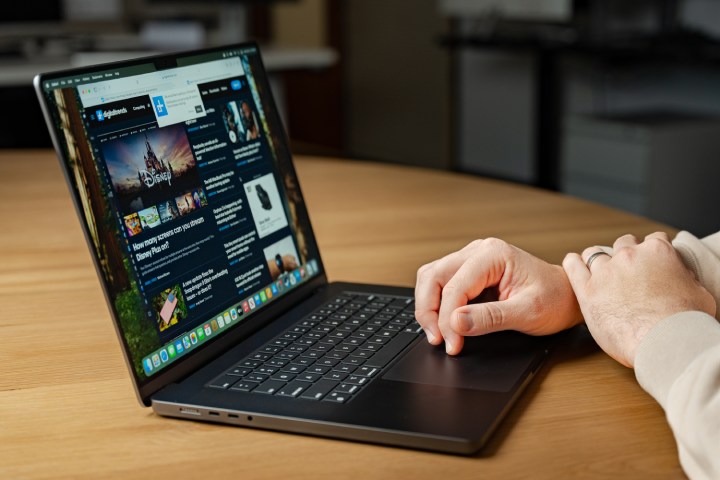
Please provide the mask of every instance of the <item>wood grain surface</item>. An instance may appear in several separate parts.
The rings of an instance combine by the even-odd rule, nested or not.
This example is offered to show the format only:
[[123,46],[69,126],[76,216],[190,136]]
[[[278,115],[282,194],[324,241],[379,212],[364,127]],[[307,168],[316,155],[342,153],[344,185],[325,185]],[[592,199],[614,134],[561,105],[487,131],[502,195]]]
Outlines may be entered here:
[[[674,441],[660,407],[638,387],[632,371],[617,364],[597,349],[583,326],[570,332],[482,453],[469,458],[296,435],[161,418],[137,403],[96,275],[57,160],[51,151],[4,151],[0,153],[0,372],[0,479],[96,478],[224,478],[255,479],[476,478],[591,479],[683,478]],[[330,279],[412,286],[418,266],[460,248],[475,238],[499,236],[551,262],[560,262],[567,251],[580,251],[588,245],[609,243],[627,231],[641,236],[664,227],[645,219],[554,193],[451,173],[345,160],[300,157],[297,168]]]

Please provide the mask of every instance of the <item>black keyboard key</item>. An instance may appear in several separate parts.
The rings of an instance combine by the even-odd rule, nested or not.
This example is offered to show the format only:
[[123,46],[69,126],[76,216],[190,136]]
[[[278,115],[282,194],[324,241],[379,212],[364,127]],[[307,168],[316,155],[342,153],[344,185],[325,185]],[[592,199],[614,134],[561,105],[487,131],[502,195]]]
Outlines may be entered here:
[[356,357],[348,357],[342,360],[342,364],[347,364],[351,365],[356,366],[362,365],[365,361],[365,359]]
[[338,403],[345,403],[350,398],[350,394],[334,391],[324,397],[323,401]]
[[240,379],[238,377],[229,375],[223,375],[213,380],[206,385],[209,387],[223,389],[227,389]]
[[329,338],[332,338],[343,339],[349,336],[351,332],[344,331],[340,330],[335,330],[329,334],[328,335]]
[[340,363],[340,360],[331,358],[324,358],[316,362],[316,365],[321,366],[325,366],[331,368]]
[[[323,360],[328,359],[341,360],[348,356],[348,353],[343,352],[336,350],[334,350],[334,351],[326,353],[324,357],[323,356]],[[321,359],[321,364],[323,364]]]
[[277,371],[277,367],[269,366],[267,364],[262,366],[255,369],[253,373],[271,375]]
[[265,363],[265,365],[274,366],[272,367],[280,368],[287,364],[290,361],[286,359],[272,358]]
[[376,344],[366,343],[362,345],[361,349],[367,351],[372,351],[374,352],[380,350],[383,346],[384,345]]
[[258,393],[271,395],[276,393],[280,388],[284,386],[286,382],[277,380],[270,379],[262,383],[256,388],[251,391],[254,393]]
[[340,345],[336,346],[335,351],[345,353],[350,353],[357,349],[358,348],[354,345],[345,343]]
[[378,373],[379,369],[378,367],[373,367],[366,365],[359,367],[354,373],[358,376],[371,377]]
[[382,327],[375,325],[363,325],[359,330],[363,332],[368,332],[372,333],[377,331]]
[[285,351],[300,353],[304,352],[308,347],[304,345],[303,345],[294,344],[287,347],[286,347]]
[[256,361],[260,361],[261,362],[266,360],[270,358],[272,354],[267,353],[263,353],[259,352],[254,354],[250,357],[250,360]]
[[287,382],[291,381],[295,379],[296,375],[294,374],[283,372],[279,372],[270,377],[272,380],[276,380],[280,381]]
[[323,375],[329,371],[330,371],[332,367],[326,366],[321,366],[317,364],[314,364],[306,369],[304,373],[314,373],[316,374]]
[[390,338],[394,336],[398,333],[398,331],[386,328],[385,326],[381,331],[376,334],[379,336]]
[[248,392],[252,391],[254,388],[258,386],[258,382],[251,382],[243,380],[239,382],[238,382],[231,387],[230,390]]
[[364,342],[366,340],[374,336],[374,332],[364,331],[362,329],[354,331],[351,337],[351,338],[355,338]]
[[316,373],[307,373],[307,371],[297,376],[297,380],[299,381],[310,382],[315,382],[321,378],[321,375]]
[[239,365],[243,367],[254,368],[260,365],[262,362],[254,360],[247,360]]
[[322,378],[330,380],[341,381],[345,379],[348,375],[348,374],[340,372],[334,371],[332,371],[328,373]]
[[350,374],[351,373],[357,368],[356,366],[344,364],[340,364],[333,367],[333,371],[336,371]]
[[300,396],[300,398],[311,400],[320,400],[338,385],[339,382],[328,380],[319,380],[319,381],[303,392]]
[[374,355],[374,352],[366,350],[360,350],[350,353],[351,357],[363,359],[367,359]]
[[279,352],[275,355],[275,359],[276,358],[291,360],[298,356],[298,353],[294,352],[284,351],[280,352]]
[[382,368],[386,365],[396,356],[416,339],[418,338],[417,334],[401,332],[382,348],[366,362],[365,366]]
[[269,375],[263,374],[257,374],[253,373],[244,377],[243,380],[247,381],[258,382],[258,383],[263,382],[268,379]]
[[287,373],[298,374],[305,370],[306,367],[303,365],[292,363],[294,364],[289,364],[282,368],[281,371]]
[[302,382],[296,380],[286,385],[277,392],[277,395],[280,396],[293,397],[293,398],[298,396],[310,386],[307,382]]
[[368,340],[368,343],[371,344],[383,345],[389,342],[391,338],[377,335]]
[[246,375],[252,371],[251,368],[241,367],[236,367],[227,372],[228,375],[242,376]]
[[365,384],[370,381],[369,377],[360,376],[356,375],[349,375],[344,381],[344,383],[359,385],[361,386]]
[[352,394],[356,392],[360,389],[360,386],[353,384],[346,383],[342,383],[336,387],[335,392],[341,393]]

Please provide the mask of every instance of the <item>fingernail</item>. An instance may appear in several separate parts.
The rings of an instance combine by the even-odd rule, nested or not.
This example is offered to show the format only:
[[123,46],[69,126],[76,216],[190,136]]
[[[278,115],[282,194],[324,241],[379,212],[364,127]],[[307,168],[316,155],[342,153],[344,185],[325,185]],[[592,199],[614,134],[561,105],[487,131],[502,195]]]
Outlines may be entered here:
[[452,344],[447,338],[445,339],[446,353],[450,354],[454,349]]
[[436,341],[437,339],[435,335],[429,330],[424,330],[429,342],[432,343]]
[[464,312],[456,314],[456,327],[459,333],[464,333],[470,331],[472,328],[472,320],[469,314]]

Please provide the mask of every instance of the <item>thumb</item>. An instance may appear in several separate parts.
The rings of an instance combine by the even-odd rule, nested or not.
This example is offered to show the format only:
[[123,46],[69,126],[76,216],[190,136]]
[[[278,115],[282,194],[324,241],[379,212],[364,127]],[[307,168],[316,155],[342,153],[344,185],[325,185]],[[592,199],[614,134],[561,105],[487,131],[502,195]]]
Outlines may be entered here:
[[522,327],[527,325],[528,310],[522,307],[522,302],[512,298],[506,300],[468,305],[456,309],[453,313],[451,321],[451,328],[458,334],[464,336],[476,336],[504,330],[515,330],[522,331]]
[[585,285],[590,280],[590,273],[581,256],[575,253],[568,253],[564,259],[562,265],[574,292],[579,301],[581,297],[584,297]]

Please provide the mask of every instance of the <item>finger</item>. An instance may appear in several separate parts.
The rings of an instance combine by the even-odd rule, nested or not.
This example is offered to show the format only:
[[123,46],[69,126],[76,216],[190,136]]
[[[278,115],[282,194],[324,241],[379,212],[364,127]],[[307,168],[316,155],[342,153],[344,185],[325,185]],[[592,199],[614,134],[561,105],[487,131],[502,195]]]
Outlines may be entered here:
[[527,324],[522,321],[530,317],[521,300],[515,297],[506,300],[464,306],[457,309],[452,313],[451,327],[459,336],[476,336],[504,330],[513,330],[522,331]]
[[591,275],[581,256],[575,253],[568,253],[563,261],[562,266],[569,280],[578,301],[582,306],[582,301],[585,297],[586,285],[590,279]]
[[470,250],[466,247],[440,259],[425,265],[418,270],[415,292],[415,318],[423,328],[430,343],[436,345],[440,344],[443,338],[438,326],[438,315],[440,308],[442,290],[470,254]]
[[614,242],[613,247],[614,253],[623,248],[636,246],[639,242],[635,236],[631,234],[627,234],[620,237]]
[[653,239],[663,240],[664,241],[668,243],[671,243],[669,238],[666,232],[657,231],[646,236],[644,240],[647,241]]
[[451,326],[451,315],[459,307],[465,306],[471,300],[478,296],[485,288],[498,284],[504,271],[505,259],[502,251],[492,244],[488,244],[483,246],[460,267],[456,273],[448,282],[443,289],[441,306],[439,312],[438,325],[446,344],[446,353],[454,355],[462,351],[463,337],[457,334]]
[[591,266],[594,268],[608,261],[612,258],[606,248],[596,246],[594,247],[589,247],[584,250],[581,256],[581,259],[586,266],[589,272],[591,270]]

